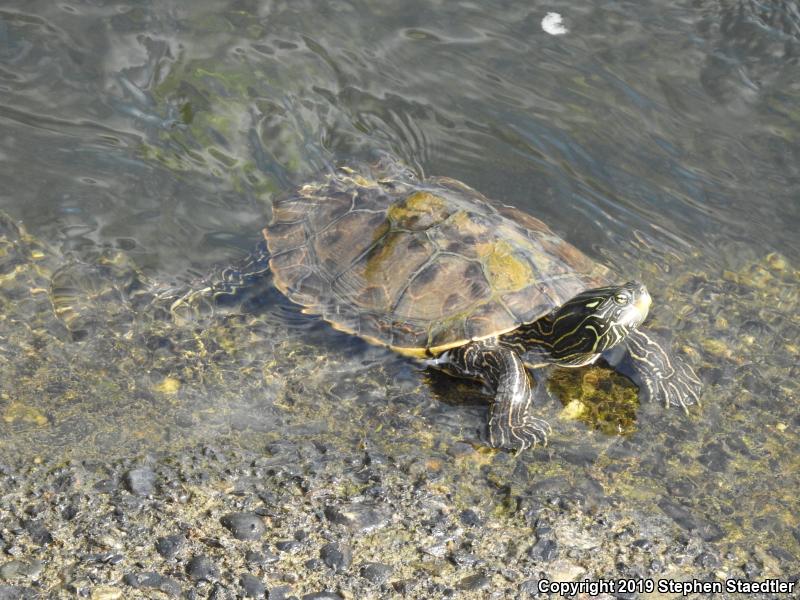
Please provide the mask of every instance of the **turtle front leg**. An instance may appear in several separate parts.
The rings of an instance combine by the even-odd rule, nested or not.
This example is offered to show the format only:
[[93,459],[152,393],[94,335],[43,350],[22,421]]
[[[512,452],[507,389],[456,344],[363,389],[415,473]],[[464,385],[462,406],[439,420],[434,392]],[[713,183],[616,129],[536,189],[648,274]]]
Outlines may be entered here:
[[690,366],[670,356],[664,349],[654,334],[637,330],[630,333],[625,340],[628,354],[635,371],[634,380],[646,389],[650,398],[663,402],[667,406],[680,406],[688,413],[687,406],[695,404],[700,405],[701,382]]
[[495,396],[491,407],[488,427],[490,446],[500,448],[521,451],[539,443],[546,444],[551,428],[547,422],[533,416],[530,412],[533,394],[529,376],[521,359],[514,350],[491,341],[479,341],[449,351],[439,359],[432,362],[459,376],[480,379],[491,388]]

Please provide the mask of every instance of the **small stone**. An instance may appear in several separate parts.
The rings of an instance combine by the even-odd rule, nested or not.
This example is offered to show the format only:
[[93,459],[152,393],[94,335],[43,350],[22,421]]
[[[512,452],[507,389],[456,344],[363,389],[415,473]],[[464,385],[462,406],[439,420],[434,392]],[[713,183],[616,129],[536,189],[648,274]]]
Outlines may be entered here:
[[168,559],[174,558],[184,545],[186,540],[184,536],[180,534],[160,537],[156,540],[155,546],[157,551],[163,558]]
[[22,578],[27,578],[36,579],[43,569],[43,561],[35,560],[28,563],[21,560],[15,559],[4,564],[0,569],[0,580],[12,580]]
[[389,565],[371,562],[372,563],[365,563],[361,568],[360,572],[361,576],[376,585],[382,585],[392,573],[392,569]]
[[124,478],[124,482],[128,490],[133,494],[140,496],[149,496],[153,494],[155,490],[155,485],[156,475],[154,471],[146,466],[141,468],[133,469],[125,473]]
[[93,600],[116,600],[123,597],[123,592],[121,589],[109,586],[99,586],[92,589],[90,598]]
[[250,550],[245,553],[245,561],[250,564],[257,565],[262,565],[267,564],[264,555],[259,552]]
[[558,549],[557,544],[554,539],[542,538],[537,541],[535,545],[531,547],[529,554],[534,561],[548,562],[556,558],[558,554]]
[[5,600],[37,600],[42,597],[38,591],[30,587],[24,587],[8,585],[0,585],[0,599]]
[[459,566],[464,567],[471,567],[475,565],[480,561],[474,554],[461,550],[457,550],[451,554],[451,558],[454,563]]
[[298,551],[302,547],[301,544],[293,540],[283,540],[285,541],[280,541],[275,544],[275,547],[281,552],[293,553]]
[[464,509],[459,515],[460,520],[463,525],[468,526],[479,526],[482,522],[480,517],[477,512],[472,509]]
[[475,591],[487,588],[489,586],[490,582],[489,578],[482,574],[474,574],[476,575],[469,576],[461,580],[458,584],[458,589],[469,591]]
[[336,572],[341,572],[347,570],[350,566],[352,562],[352,552],[349,546],[345,544],[329,543],[324,546],[320,552],[320,556],[325,564]]
[[464,442],[456,442],[447,449],[447,453],[452,457],[456,458],[470,454],[475,452],[474,448],[470,445]]
[[338,594],[333,592],[327,591],[312,593],[302,596],[302,600],[345,600]]
[[289,586],[277,586],[269,589],[267,594],[268,600],[287,600],[288,595],[292,593],[292,588]]
[[266,527],[263,520],[257,515],[251,512],[240,512],[227,514],[221,518],[222,525],[228,529],[236,539],[243,540],[258,540],[266,532]]
[[407,595],[411,593],[417,586],[420,580],[414,579],[403,579],[393,582],[392,585],[393,589],[400,594]]
[[123,578],[123,582],[128,585],[137,589],[142,588],[150,588],[158,590],[170,596],[174,597],[179,595],[181,591],[180,585],[173,579],[161,575],[155,572],[143,572],[139,573],[134,573],[126,574]]
[[254,598],[263,598],[266,590],[265,586],[261,580],[253,575],[248,573],[245,573],[240,576],[239,582],[244,592],[245,597]]
[[697,556],[694,561],[695,565],[702,567],[706,569],[713,569],[717,567],[721,564],[720,559],[714,554],[710,552],[703,552]]
[[187,565],[186,571],[190,578],[195,581],[202,581],[215,582],[219,577],[219,571],[217,566],[209,559],[201,554],[192,558]]
[[442,558],[446,555],[447,551],[447,545],[444,543],[434,544],[421,548],[422,552],[436,558]]
[[388,524],[389,520],[389,516],[385,510],[380,510],[371,505],[359,503],[354,503],[339,507],[326,507],[324,512],[327,519],[333,523],[343,525],[353,532],[366,533],[381,528]]
[[28,520],[25,524],[25,528],[31,537],[33,542],[41,546],[49,545],[53,542],[53,538],[50,532],[41,520]]

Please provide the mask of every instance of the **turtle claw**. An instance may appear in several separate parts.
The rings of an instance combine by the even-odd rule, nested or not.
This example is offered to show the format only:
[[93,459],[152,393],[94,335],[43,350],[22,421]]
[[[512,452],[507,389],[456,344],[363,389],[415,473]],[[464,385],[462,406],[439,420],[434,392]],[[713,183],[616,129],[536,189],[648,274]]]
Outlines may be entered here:
[[666,407],[680,407],[688,416],[689,412],[688,407],[694,405],[701,406],[700,393],[703,385],[692,369],[687,365],[677,362],[674,366],[674,372],[668,377],[660,379],[655,383],[657,399],[663,400]]
[[640,331],[630,333],[627,340],[627,348],[637,371],[640,385],[644,385],[651,400],[662,401],[667,408],[672,406],[680,407],[688,414],[688,406],[701,405],[700,396],[703,384],[690,366],[679,360],[673,359],[667,354],[653,333],[646,334]]
[[517,455],[529,448],[535,447],[540,444],[546,447],[548,438],[552,431],[550,426],[546,421],[530,416],[526,416],[521,424],[511,424],[507,420],[494,415],[489,422],[489,440],[492,447],[516,451]]

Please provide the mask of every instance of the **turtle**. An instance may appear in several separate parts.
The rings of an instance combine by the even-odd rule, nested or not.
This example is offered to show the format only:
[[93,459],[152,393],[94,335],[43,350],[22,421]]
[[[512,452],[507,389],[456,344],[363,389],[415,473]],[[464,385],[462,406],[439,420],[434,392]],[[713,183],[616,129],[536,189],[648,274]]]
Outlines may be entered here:
[[534,398],[547,393],[538,372],[546,366],[582,367],[617,349],[626,353],[634,381],[650,396],[670,406],[698,405],[701,383],[691,367],[671,357],[659,339],[641,328],[652,302],[646,286],[636,281],[616,283],[612,272],[557,235],[543,221],[523,211],[492,200],[463,182],[445,177],[419,177],[399,160],[387,155],[358,167],[342,166],[272,202],[272,218],[263,231],[266,248],[246,261],[247,267],[229,270],[214,293],[230,293],[254,275],[269,270],[277,289],[305,312],[322,318],[334,327],[453,375],[482,381],[492,398],[487,436],[491,447],[520,451],[547,441],[551,426],[533,413]]

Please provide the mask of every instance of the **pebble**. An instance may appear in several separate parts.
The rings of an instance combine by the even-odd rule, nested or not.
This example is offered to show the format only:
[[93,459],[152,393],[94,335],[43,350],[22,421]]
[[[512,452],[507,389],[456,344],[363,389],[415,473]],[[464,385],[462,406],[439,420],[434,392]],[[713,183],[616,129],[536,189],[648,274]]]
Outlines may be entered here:
[[35,560],[29,563],[21,560],[15,559],[3,564],[0,568],[0,580],[12,580],[25,577],[35,579],[40,574],[43,569],[43,561]]
[[339,594],[332,592],[326,591],[321,592],[312,593],[302,596],[302,600],[345,600]]
[[388,565],[381,563],[370,562],[363,565],[360,571],[361,576],[376,585],[381,585],[388,579],[392,572],[392,568]]
[[178,596],[181,591],[180,585],[173,579],[161,575],[155,572],[142,572],[140,573],[132,573],[128,574],[123,577],[123,582],[128,585],[136,589],[143,588],[147,588],[156,589],[170,596]]
[[281,552],[293,553],[298,551],[302,546],[300,543],[294,540],[284,540],[282,541],[276,542],[275,547]]
[[458,584],[459,589],[467,591],[477,591],[489,587],[490,583],[490,579],[482,574],[474,574],[476,575],[469,576],[461,580]]
[[351,532],[366,533],[381,528],[388,524],[389,520],[389,515],[382,509],[378,509],[368,504],[360,503],[353,503],[348,505],[337,507],[327,506],[324,512],[326,517],[330,522],[346,526]]
[[477,526],[481,525],[482,521],[480,517],[477,512],[472,509],[464,509],[459,515],[460,520],[463,525],[468,526]]
[[155,546],[156,550],[164,559],[173,559],[186,543],[186,538],[180,534],[160,537],[156,540]]
[[221,518],[222,525],[229,530],[236,539],[245,541],[248,540],[259,540],[267,530],[263,520],[257,515],[251,512],[240,512],[227,514]]
[[320,552],[320,556],[325,564],[336,572],[341,572],[347,570],[350,566],[352,562],[352,551],[347,544],[330,543],[322,547]]
[[0,599],[5,600],[37,600],[42,597],[39,592],[33,588],[7,585],[0,585]]
[[26,530],[29,534],[33,542],[41,546],[46,546],[53,542],[53,538],[50,532],[41,520],[27,520],[24,525]]
[[124,482],[127,489],[133,494],[140,496],[151,496],[155,491],[155,485],[156,475],[154,471],[148,467],[140,467],[142,468],[132,469],[125,473],[124,478]]
[[536,561],[547,562],[551,561],[557,557],[558,553],[558,547],[556,541],[548,538],[541,538],[531,548],[529,552],[530,557]]
[[259,578],[249,573],[245,573],[240,576],[239,582],[243,590],[245,597],[254,598],[263,598],[266,590],[265,586]]
[[123,590],[115,587],[107,586],[99,586],[92,589],[90,598],[93,600],[117,600],[123,597]]
[[192,558],[187,565],[186,571],[192,580],[197,581],[204,581],[215,582],[219,577],[219,571],[217,566],[209,559],[202,555],[197,555]]
[[276,586],[269,589],[267,596],[268,600],[286,600],[292,592],[291,586]]

